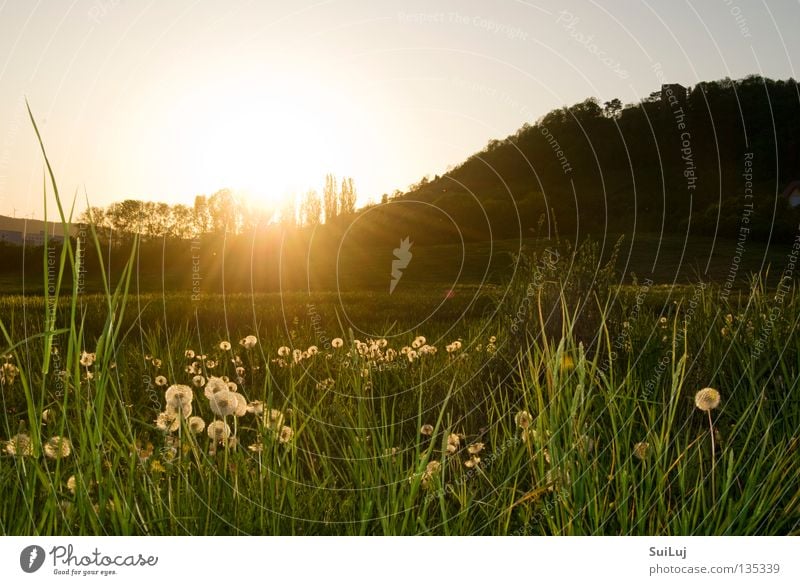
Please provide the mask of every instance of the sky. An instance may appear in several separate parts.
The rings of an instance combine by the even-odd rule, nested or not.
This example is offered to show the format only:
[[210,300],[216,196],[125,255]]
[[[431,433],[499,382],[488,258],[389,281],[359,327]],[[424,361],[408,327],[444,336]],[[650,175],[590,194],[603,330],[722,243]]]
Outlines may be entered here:
[[127,198],[191,204],[195,197],[229,187],[270,208],[291,194],[323,186],[325,173],[354,177],[361,205],[454,166],[496,138],[503,138],[554,109],[592,97],[635,103],[668,81],[684,84],[756,73],[773,78],[797,78],[792,55],[800,55],[800,2],[795,0],[591,1],[444,0],[440,1],[168,0],[0,0],[0,215],[43,218],[43,162],[25,106],[26,98],[39,125],[62,195],[102,206]]

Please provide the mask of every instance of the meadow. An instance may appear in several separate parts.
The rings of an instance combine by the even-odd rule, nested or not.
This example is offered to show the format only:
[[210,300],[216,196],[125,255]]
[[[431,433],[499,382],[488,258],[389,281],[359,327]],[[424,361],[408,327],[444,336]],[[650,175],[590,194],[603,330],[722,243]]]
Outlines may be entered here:
[[84,295],[76,285],[61,291],[65,272],[77,270],[70,246],[65,246],[53,281],[46,275],[46,296],[0,298],[3,418],[0,422],[0,531],[4,534],[334,534],[510,534],[514,535],[673,534],[800,534],[798,367],[800,298],[791,279],[775,289],[756,276],[745,289],[726,296],[718,285],[700,281],[680,288],[643,282],[618,287],[613,263],[603,264],[594,245],[576,249],[556,243],[544,253],[519,258],[514,276],[500,286],[454,288],[446,297],[425,289],[391,296],[379,292],[206,295],[193,302],[186,293],[135,293],[132,260],[106,294]]
[[[104,268],[97,273],[103,293],[83,292],[81,259],[72,240],[57,248],[44,243],[42,296],[0,296],[0,439],[0,530],[1,534],[218,535],[253,534],[326,535],[739,535],[800,534],[799,443],[800,297],[794,280],[795,248],[772,271],[772,280],[756,274],[735,290],[701,279],[678,286],[638,278],[620,285],[619,248],[608,255],[591,241],[579,247],[554,239],[512,259],[513,270],[503,282],[446,288],[422,285],[406,292],[350,291],[194,295],[192,291],[139,292],[135,240],[126,265],[109,282]],[[61,220],[68,221],[50,173]]]

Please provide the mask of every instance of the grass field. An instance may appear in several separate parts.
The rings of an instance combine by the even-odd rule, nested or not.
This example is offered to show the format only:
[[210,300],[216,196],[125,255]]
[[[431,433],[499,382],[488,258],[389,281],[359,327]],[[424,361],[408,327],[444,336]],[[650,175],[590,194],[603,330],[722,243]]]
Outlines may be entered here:
[[[594,250],[525,258],[514,278],[498,286],[457,288],[445,296],[422,287],[415,293],[205,295],[195,303],[185,294],[135,294],[131,263],[117,290],[82,297],[74,288],[54,297],[2,297],[3,357],[0,477],[0,533],[18,534],[800,534],[798,362],[800,299],[793,285],[769,291],[756,279],[745,294],[724,295],[719,287],[701,282],[678,288],[641,283],[619,287]],[[65,272],[71,268],[68,248],[63,256]]]
[[[625,251],[587,243],[578,248],[552,241],[517,257],[512,274],[490,285],[418,286],[391,295],[382,291],[230,295],[139,292],[135,251],[111,284],[100,271],[103,294],[84,295],[78,287],[80,267],[71,242],[45,260],[41,297],[6,295],[0,298],[0,388],[2,399],[0,474],[0,534],[112,534],[116,535],[253,534],[751,535],[800,533],[800,402],[800,297],[794,280],[795,251],[772,257],[772,281],[754,276],[746,288],[712,284],[703,268],[696,279],[674,287],[645,273],[633,278]],[[653,244],[665,261],[686,258]],[[732,261],[713,257],[710,266],[724,267]],[[435,276],[435,262],[424,273]]]

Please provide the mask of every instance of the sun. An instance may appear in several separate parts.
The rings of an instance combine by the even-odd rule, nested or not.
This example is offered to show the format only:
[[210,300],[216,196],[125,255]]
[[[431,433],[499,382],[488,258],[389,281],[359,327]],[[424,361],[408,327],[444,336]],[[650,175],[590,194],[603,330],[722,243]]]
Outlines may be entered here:
[[321,108],[319,94],[316,100],[308,100],[309,88],[254,86],[249,84],[208,88],[181,101],[175,112],[172,135],[176,138],[169,146],[180,149],[183,170],[191,179],[192,189],[208,193],[220,188],[228,188],[244,194],[267,208],[277,208],[291,196],[300,196],[310,189],[320,190],[325,174],[347,166],[335,144],[336,136],[343,136],[341,129],[336,127],[336,119]]

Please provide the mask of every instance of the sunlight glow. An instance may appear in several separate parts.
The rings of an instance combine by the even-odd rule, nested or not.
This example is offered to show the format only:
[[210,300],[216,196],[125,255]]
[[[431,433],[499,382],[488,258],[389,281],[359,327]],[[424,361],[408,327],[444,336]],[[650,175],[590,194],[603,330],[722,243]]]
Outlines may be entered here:
[[[242,83],[206,89],[178,102],[171,119],[173,141],[164,147],[175,150],[165,156],[178,156],[178,164],[197,186],[198,192],[211,186],[228,187],[257,201],[265,208],[275,208],[290,195],[300,196],[309,189],[320,190],[326,172],[343,173],[348,166],[347,155],[336,144],[337,136],[343,136],[342,116],[332,116],[330,111],[342,108],[341,103],[332,106],[321,88],[294,86],[275,89]],[[320,103],[328,103],[328,108],[320,108]]]

